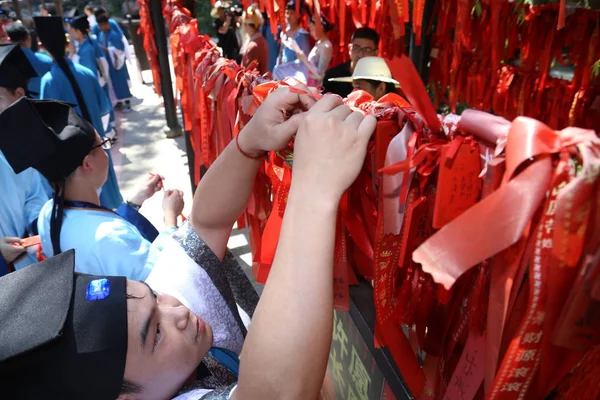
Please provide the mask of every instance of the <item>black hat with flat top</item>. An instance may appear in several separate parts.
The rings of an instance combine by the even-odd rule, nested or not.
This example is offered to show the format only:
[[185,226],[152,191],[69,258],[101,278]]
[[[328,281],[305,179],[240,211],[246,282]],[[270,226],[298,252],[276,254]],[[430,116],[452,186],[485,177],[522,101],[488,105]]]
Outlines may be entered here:
[[93,126],[78,115],[71,106],[61,102],[49,100],[34,100],[23,97],[8,107],[0,113],[0,124],[2,131],[0,138],[0,149],[13,169],[17,174],[30,167],[35,168],[51,182],[59,181],[66,178],[77,169],[92,149],[96,140],[96,133]]
[[0,278],[0,374],[0,390],[4,399],[114,399],[118,397],[123,380],[127,348],[127,316],[126,279],[122,277],[104,277],[75,273],[75,250],[70,250],[45,261],[22,269]]
[[17,44],[2,44],[0,47],[0,87],[11,89],[21,88],[26,89],[28,81],[31,78],[37,77],[38,75],[34,68],[27,58],[21,47]]

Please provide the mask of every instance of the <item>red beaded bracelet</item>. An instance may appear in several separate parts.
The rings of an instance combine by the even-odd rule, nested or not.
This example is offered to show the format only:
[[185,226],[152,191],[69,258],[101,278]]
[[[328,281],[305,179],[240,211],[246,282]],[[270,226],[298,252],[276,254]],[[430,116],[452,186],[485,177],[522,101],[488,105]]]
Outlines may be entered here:
[[254,160],[259,160],[263,158],[264,156],[264,154],[259,156],[253,156],[243,151],[239,143],[239,138],[240,134],[237,134],[235,140],[237,148],[241,154],[247,158]]

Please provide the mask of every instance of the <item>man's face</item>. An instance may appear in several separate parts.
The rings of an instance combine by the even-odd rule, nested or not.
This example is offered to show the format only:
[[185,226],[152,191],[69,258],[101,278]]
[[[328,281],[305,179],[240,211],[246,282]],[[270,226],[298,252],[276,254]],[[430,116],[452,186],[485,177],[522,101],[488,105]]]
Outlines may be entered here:
[[171,398],[176,393],[195,370],[212,345],[213,337],[211,328],[176,299],[170,296],[153,292],[146,284],[127,280],[127,292],[130,297],[136,297],[127,300],[128,316],[128,346],[125,373],[125,379],[143,387],[143,392],[139,398],[148,399],[160,399]]
[[23,88],[18,88],[13,92],[3,87],[0,87],[0,112],[7,108],[9,106],[20,98],[25,96],[25,92]]
[[70,24],[68,27],[68,32],[71,37],[75,40],[79,42],[83,40],[84,36],[84,34],[80,31],[76,29],[74,29]]
[[359,38],[355,38],[352,42],[349,47],[349,51],[350,57],[352,61],[352,65],[356,65],[356,64],[362,57],[377,56],[377,48],[375,42],[369,39]]
[[101,31],[105,32],[103,33],[108,33],[110,30],[110,24],[107,22],[101,22],[103,23],[99,23],[98,25]]

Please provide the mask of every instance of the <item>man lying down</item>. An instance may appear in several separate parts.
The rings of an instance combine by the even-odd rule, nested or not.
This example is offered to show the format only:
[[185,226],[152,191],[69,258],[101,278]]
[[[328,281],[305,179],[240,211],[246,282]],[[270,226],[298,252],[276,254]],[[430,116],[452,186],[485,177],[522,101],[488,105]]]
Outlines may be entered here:
[[[197,190],[190,220],[173,235],[145,283],[130,281],[122,277],[96,276],[75,273],[76,249],[0,278],[0,390],[3,398],[44,399],[179,399],[315,399],[324,377],[331,337],[333,301],[332,266],[337,205],[345,189],[354,181],[364,161],[368,141],[375,127],[375,119],[351,112],[338,96],[327,95],[317,102],[310,97],[284,88],[271,94],[239,136],[213,164]],[[245,208],[263,152],[283,148],[296,134],[295,175],[291,188],[276,257],[263,296],[255,311],[258,296],[226,247],[232,224]],[[52,102],[55,117],[41,118],[46,103],[22,99],[18,108],[10,107],[0,115],[0,126],[7,127],[19,121],[39,121],[23,131],[23,136],[38,130],[36,139],[48,150],[59,140],[90,144],[99,139],[91,126],[65,105]],[[15,150],[13,140],[0,134],[0,147],[5,154]],[[44,163],[44,150],[37,150],[38,163]],[[16,169],[37,165],[21,165],[13,159],[11,165]],[[247,327],[251,316],[254,320],[245,340]]]

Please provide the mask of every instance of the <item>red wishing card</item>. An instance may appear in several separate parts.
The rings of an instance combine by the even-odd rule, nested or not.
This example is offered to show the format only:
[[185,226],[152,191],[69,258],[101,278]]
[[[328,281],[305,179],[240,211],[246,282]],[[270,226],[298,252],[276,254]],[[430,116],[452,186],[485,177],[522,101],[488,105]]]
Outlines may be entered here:
[[433,227],[437,229],[441,228],[472,206],[479,200],[481,189],[481,183],[478,177],[481,169],[479,148],[470,141],[460,139],[457,150],[456,150],[458,138],[444,146],[441,151],[437,190],[433,220]]

